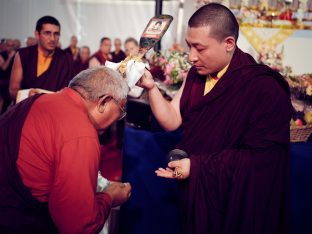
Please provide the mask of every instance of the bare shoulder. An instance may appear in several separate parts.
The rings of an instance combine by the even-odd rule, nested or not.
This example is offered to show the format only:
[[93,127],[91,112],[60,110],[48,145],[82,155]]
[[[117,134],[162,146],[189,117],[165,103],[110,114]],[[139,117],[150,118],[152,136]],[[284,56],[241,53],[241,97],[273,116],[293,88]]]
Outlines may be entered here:
[[18,68],[15,66],[21,67],[22,66],[21,61],[20,53],[18,52],[17,51],[15,55],[13,69],[14,69]]
[[97,59],[97,58],[94,57],[90,59],[89,64],[90,69],[91,67],[95,67],[100,65],[100,63]]

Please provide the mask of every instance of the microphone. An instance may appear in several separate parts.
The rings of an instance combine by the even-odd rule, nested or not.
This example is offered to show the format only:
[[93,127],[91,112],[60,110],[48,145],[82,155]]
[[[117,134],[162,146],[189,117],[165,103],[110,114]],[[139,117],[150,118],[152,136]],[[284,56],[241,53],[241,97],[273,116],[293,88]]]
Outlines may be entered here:
[[172,150],[168,153],[167,158],[168,163],[172,161],[180,160],[184,158],[188,158],[188,154],[184,151],[179,149],[174,149]]

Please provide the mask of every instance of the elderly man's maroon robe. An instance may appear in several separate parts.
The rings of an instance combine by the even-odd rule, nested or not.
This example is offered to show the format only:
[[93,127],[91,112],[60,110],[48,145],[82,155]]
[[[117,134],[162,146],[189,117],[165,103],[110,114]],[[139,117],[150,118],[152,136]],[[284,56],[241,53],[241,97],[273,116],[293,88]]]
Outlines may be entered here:
[[288,190],[289,164],[289,123],[292,109],[288,85],[280,75],[263,65],[258,65],[250,55],[244,53],[237,48],[227,71],[211,91],[207,95],[203,96],[206,77],[198,75],[194,67],[190,70],[180,104],[183,121],[183,137],[177,147],[186,151],[190,156],[191,163],[190,176],[186,181],[180,181],[182,225],[183,233],[197,234],[201,233],[218,234],[256,234],[287,233]]
[[24,184],[17,168],[16,163],[18,156],[23,125],[32,105],[40,95],[35,95],[26,99],[22,102],[16,105],[9,111],[4,114],[0,117],[0,201],[0,233],[49,233],[57,233],[57,229],[50,216],[47,203],[43,203],[34,198],[28,188]]

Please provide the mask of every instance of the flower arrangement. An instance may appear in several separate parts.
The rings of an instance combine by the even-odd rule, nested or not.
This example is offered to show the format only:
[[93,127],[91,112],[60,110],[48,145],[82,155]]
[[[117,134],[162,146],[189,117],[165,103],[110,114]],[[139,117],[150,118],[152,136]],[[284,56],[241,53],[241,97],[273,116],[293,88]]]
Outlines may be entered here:
[[262,46],[261,50],[259,53],[258,62],[264,64],[268,65],[270,67],[274,70],[278,71],[279,72],[283,72],[283,59],[284,55],[283,52],[284,48],[282,46],[282,48],[279,52],[276,47],[277,46],[274,46],[271,48],[264,43]]
[[311,101],[312,99],[312,74],[304,74],[295,76],[290,74],[286,75],[285,73],[285,76],[286,80],[287,80],[292,92],[296,97],[298,99],[302,99],[307,101]]
[[290,124],[291,135],[291,141],[297,142],[298,141],[306,141],[312,133],[312,74],[307,74],[299,75],[295,76],[291,74],[291,69],[289,73],[285,73],[285,77],[289,84],[292,96],[292,103],[295,110],[292,117]]
[[162,73],[162,77],[161,78],[166,85],[179,88],[186,77],[189,69],[190,69],[191,65],[188,61],[188,54],[184,52],[183,48],[178,45],[175,44],[172,48],[168,50],[163,53],[159,53],[152,56],[151,61],[150,60],[151,67],[156,67],[160,68]]

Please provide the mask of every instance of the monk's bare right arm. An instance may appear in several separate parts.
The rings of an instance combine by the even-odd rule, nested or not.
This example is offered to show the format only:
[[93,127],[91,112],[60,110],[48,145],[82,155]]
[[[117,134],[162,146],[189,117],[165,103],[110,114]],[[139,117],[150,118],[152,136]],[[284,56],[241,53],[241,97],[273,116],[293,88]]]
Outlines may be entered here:
[[89,68],[97,67],[101,65],[99,61],[94,57],[91,59],[90,58],[89,64]]
[[23,75],[23,71],[20,57],[19,53],[16,53],[11,73],[9,88],[10,95],[13,100],[17,99],[16,98],[17,93],[21,86],[22,79]]
[[182,93],[184,86],[184,82],[183,84],[178,92],[174,97],[171,102],[167,101],[162,95],[156,85],[149,71],[145,71],[145,72],[139,84],[141,86],[147,89],[150,105],[153,113],[160,125],[167,131],[171,131],[175,130],[180,126],[182,122],[182,118],[180,112],[180,101]]

